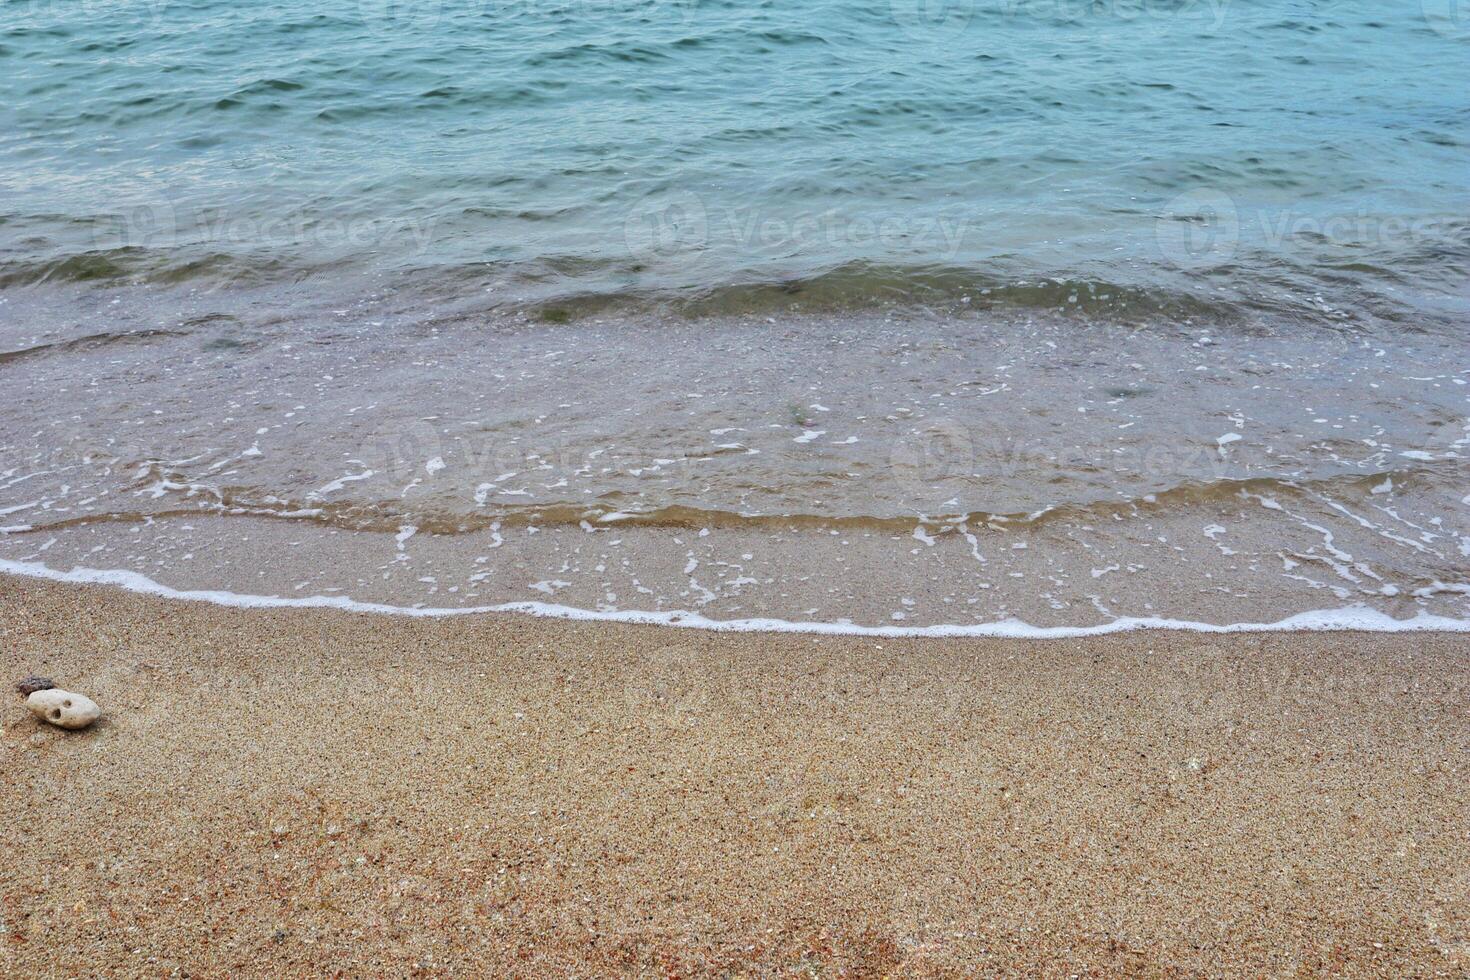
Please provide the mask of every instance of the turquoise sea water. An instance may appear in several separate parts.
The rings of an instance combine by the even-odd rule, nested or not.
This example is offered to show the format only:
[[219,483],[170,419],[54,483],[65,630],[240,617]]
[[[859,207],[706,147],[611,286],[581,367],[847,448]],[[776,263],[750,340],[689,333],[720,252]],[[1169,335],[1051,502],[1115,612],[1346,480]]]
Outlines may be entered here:
[[0,534],[5,567],[120,570],[174,588],[453,609],[530,600],[601,612],[862,624],[1099,626],[1121,617],[1260,624],[1315,611],[1470,619],[1470,344],[1470,24],[1450,0],[880,0],[517,2],[0,0]]
[[1354,318],[1463,315],[1470,244],[1470,23],[1452,3],[1289,0],[880,0],[735,3],[712,0],[379,0],[236,4],[210,0],[5,0],[0,28],[0,286],[85,280],[234,285],[319,279],[343,290],[359,275],[459,295],[472,288],[507,303],[592,296],[660,295],[739,309],[755,283],[805,289],[808,302],[952,298],[977,291],[1018,305],[1270,311]]

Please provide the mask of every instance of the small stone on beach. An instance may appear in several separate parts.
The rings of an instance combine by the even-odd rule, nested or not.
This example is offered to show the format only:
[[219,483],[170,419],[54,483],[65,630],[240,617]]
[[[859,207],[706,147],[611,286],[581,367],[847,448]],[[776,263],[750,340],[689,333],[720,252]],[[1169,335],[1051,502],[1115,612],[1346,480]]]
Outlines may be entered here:
[[27,697],[35,692],[55,688],[55,683],[51,678],[35,675],[24,677],[14,685],[16,690],[23,696]]
[[101,711],[97,704],[85,696],[55,688],[32,692],[27,699],[27,707],[33,715],[59,727],[70,729],[80,729],[89,726],[100,717]]

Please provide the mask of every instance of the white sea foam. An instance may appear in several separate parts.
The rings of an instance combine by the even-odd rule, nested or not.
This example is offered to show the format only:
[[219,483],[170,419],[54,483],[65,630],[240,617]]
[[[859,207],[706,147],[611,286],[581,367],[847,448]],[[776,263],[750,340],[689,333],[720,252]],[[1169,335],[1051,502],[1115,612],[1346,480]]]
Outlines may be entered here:
[[309,498],[316,499],[323,495],[341,490],[348,483],[368,479],[375,475],[374,471],[369,468],[360,473],[343,475],[331,481],[315,491],[308,494]]
[[978,624],[944,624],[928,626],[865,626],[848,623],[805,622],[763,618],[716,620],[689,611],[587,610],[556,604],[530,601],[457,608],[408,607],[354,600],[344,596],[281,597],[243,594],[218,590],[178,590],[130,570],[77,568],[64,572],[41,563],[0,559],[0,572],[70,584],[99,584],[171,599],[204,602],[235,608],[323,608],[343,611],[421,617],[437,617],[493,613],[519,613],[566,620],[615,622],[728,632],[763,632],[890,637],[1057,639],[1095,636],[1144,629],[1160,629],[1207,633],[1326,631],[1404,632],[1431,631],[1470,633],[1470,619],[1458,619],[1421,612],[1409,619],[1396,619],[1385,613],[1360,605],[1304,612],[1274,622],[1218,624],[1154,617],[1121,617],[1110,622],[1088,626],[1039,627],[1014,619]]

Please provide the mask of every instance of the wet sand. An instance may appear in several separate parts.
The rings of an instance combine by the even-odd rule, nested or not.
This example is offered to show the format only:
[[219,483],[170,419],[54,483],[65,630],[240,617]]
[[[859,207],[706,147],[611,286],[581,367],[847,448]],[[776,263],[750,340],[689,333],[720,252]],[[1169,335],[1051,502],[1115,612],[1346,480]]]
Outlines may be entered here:
[[[61,976],[885,976],[976,975],[1465,976],[1470,966],[1470,637],[1449,635],[1138,633],[1077,641],[906,641],[703,632],[491,616],[428,621],[317,611],[244,611],[5,577],[0,580],[0,654],[6,667],[0,745],[0,974]],[[107,714],[92,731],[67,734],[32,721],[8,684],[33,672],[95,697]]]

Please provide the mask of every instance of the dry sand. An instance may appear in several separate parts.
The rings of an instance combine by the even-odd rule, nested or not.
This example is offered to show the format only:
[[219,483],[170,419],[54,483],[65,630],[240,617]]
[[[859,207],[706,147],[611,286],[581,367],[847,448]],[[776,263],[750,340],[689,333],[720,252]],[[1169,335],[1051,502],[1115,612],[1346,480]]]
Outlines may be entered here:
[[[1447,635],[1200,635],[1150,632],[1079,641],[908,641],[712,633],[494,617],[425,621],[322,612],[243,611],[8,578],[0,579],[0,649],[6,669],[0,764],[0,974],[7,976],[874,976],[1025,975],[1470,976],[1470,637]],[[34,671],[95,697],[107,714],[93,730],[68,734],[31,720],[8,683]]]

